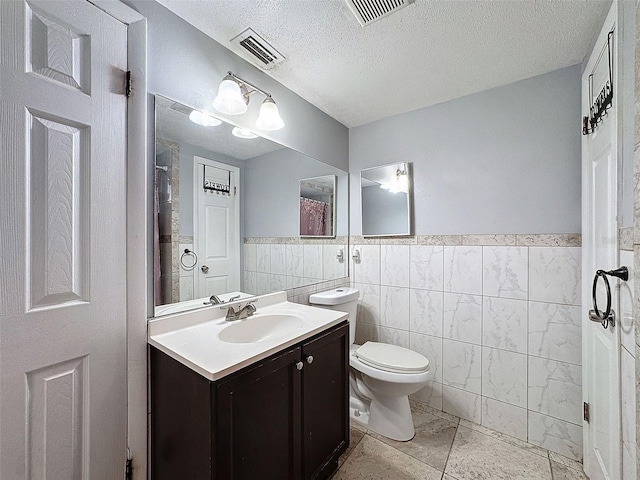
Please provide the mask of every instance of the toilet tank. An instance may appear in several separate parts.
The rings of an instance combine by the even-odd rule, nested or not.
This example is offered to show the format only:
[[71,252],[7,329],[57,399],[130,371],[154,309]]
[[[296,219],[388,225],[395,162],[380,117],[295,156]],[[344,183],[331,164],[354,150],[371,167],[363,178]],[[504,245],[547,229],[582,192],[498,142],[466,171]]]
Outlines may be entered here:
[[349,317],[350,344],[353,344],[355,340],[356,322],[359,290],[348,287],[337,288],[313,294],[309,297],[309,303],[312,305],[348,313]]

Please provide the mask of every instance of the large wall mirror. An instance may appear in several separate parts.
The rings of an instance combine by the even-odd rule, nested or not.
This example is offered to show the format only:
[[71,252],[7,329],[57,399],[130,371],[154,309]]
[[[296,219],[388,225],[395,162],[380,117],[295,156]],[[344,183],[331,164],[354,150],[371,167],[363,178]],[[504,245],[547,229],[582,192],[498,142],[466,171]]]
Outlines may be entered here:
[[406,162],[365,169],[361,171],[361,186],[362,232],[363,236],[406,236],[412,234],[412,181],[411,164]]
[[[214,294],[222,301],[289,289],[348,276],[346,256],[348,237],[348,173],[281,145],[208,116],[194,113],[192,108],[161,96],[155,96],[155,157],[154,296],[155,316],[202,307]],[[326,194],[319,202],[331,203],[323,220],[326,233],[308,238],[300,234],[300,203],[303,190],[316,188],[316,194]],[[331,201],[326,195],[331,188]]]

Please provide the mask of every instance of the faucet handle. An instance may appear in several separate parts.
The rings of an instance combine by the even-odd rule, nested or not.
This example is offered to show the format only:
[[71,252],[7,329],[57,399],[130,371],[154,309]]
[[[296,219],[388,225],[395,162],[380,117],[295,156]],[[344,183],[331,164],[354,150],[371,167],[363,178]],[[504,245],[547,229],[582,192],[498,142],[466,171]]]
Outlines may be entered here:
[[211,295],[208,302],[203,302],[204,305],[218,305],[226,302],[223,301],[221,300],[220,299],[217,295],[213,294],[215,295]]

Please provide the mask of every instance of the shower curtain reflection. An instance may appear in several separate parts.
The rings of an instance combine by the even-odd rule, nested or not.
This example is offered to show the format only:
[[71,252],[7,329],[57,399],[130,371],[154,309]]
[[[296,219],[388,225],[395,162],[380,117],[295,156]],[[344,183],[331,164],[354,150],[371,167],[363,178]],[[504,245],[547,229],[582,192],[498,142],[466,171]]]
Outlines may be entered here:
[[302,197],[300,199],[300,235],[319,236],[327,235],[329,214],[329,206],[327,203]]

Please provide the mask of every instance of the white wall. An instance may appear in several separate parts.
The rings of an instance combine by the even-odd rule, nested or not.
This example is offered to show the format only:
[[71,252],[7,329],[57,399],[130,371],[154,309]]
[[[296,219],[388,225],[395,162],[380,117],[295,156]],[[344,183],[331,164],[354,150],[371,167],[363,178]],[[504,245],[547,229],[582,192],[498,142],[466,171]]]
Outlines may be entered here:
[[349,136],[351,187],[350,207],[351,235],[361,234],[360,214],[359,175],[361,169],[396,162],[413,162],[415,197],[415,225],[417,234],[518,233],[579,233],[581,226],[580,106],[581,66],[577,65],[540,76],[350,129]]

